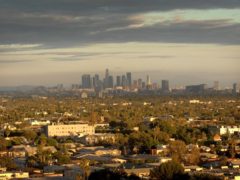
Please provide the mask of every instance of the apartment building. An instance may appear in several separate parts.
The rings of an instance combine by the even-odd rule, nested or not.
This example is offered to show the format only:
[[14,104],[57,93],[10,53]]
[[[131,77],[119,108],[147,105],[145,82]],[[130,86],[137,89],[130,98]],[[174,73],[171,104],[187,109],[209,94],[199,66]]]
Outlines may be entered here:
[[57,137],[72,136],[78,136],[91,135],[95,133],[95,127],[87,124],[57,124],[55,125],[47,125],[45,128],[45,132],[48,137],[59,136]]

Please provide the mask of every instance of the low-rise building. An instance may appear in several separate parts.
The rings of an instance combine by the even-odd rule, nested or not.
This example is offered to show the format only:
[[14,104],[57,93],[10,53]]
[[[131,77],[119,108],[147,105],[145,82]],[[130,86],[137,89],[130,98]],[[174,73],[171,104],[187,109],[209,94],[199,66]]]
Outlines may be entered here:
[[239,133],[240,131],[240,126],[222,126],[219,128],[220,134],[220,135],[229,134]]
[[27,172],[10,172],[6,171],[8,172],[0,172],[0,179],[24,179],[29,178],[29,173]]
[[34,120],[30,120],[29,122],[31,126],[43,126],[51,124],[50,123],[50,121],[48,120],[44,121]]
[[115,141],[115,136],[114,134],[106,133],[96,133],[98,134],[87,135],[81,138],[82,142],[82,143],[90,145],[97,144],[101,142],[105,142],[114,143]]
[[52,137],[55,136],[59,137],[70,136],[78,136],[91,135],[95,133],[95,127],[87,124],[58,124],[54,125],[49,125],[45,126],[45,132],[48,137]]

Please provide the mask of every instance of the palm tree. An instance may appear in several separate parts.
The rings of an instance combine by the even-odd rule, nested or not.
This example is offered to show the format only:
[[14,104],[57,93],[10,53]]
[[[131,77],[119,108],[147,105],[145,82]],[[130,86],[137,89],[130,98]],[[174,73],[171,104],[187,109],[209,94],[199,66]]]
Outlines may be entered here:
[[83,180],[87,180],[90,173],[90,168],[89,164],[90,166],[90,161],[86,159],[81,159],[79,163],[79,166],[83,172]]

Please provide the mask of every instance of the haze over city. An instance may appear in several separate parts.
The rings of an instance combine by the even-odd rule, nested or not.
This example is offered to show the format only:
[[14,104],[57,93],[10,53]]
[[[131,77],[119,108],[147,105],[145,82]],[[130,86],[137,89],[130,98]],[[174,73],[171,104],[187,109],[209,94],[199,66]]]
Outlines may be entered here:
[[178,180],[240,180],[240,0],[0,0],[0,180],[16,179],[35,180]]
[[145,78],[148,73],[153,81],[159,82],[163,79],[168,79],[172,84],[183,85],[202,83],[212,84],[214,80],[219,80],[222,86],[231,86],[235,82],[239,82],[240,53],[240,1],[232,0],[206,0],[200,1],[184,0],[180,2],[176,0],[171,2],[164,0],[156,1],[150,0],[128,1],[84,0],[80,1],[74,0],[69,1],[59,0],[46,1],[48,0],[36,1],[19,0],[1,1],[0,14],[0,41],[0,86],[31,85],[46,85],[79,83],[82,74],[87,73],[93,74],[98,73],[103,77],[105,68],[110,68],[112,75],[117,75],[131,70],[133,77]]

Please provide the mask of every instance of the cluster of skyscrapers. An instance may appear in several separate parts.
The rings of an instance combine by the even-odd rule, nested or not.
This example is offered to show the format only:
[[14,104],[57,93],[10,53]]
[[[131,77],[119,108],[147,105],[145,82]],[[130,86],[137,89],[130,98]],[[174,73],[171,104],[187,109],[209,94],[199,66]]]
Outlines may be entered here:
[[127,72],[126,75],[118,76],[116,76],[116,82],[114,85],[114,80],[113,76],[109,74],[109,70],[107,68],[105,72],[105,77],[101,80],[98,74],[95,74],[92,78],[90,74],[86,74],[82,75],[82,81],[81,88],[84,89],[105,89],[117,87],[131,88],[132,84],[132,81],[131,72]]
[[[96,89],[94,90],[115,89],[133,90],[136,89],[148,89],[150,90],[159,89],[159,87],[157,83],[152,83],[150,78],[148,74],[145,80],[147,81],[145,81],[140,78],[136,80],[132,80],[132,73],[130,72],[126,72],[126,74],[120,75],[116,75],[118,76],[114,77],[110,74],[108,69],[106,69],[104,78],[102,79],[101,80],[98,74],[95,74],[93,77],[89,74],[83,74],[82,77],[82,83],[80,86],[81,89]],[[162,80],[162,90],[165,92],[169,92],[170,88],[169,87],[169,81],[167,80]],[[73,89],[77,87],[77,85],[73,85]]]
[[106,69],[104,77],[100,80],[100,75],[96,74],[92,76],[89,74],[82,74],[82,81],[81,85],[76,84],[72,85],[72,90],[77,89],[93,91],[98,92],[107,92],[103,90],[107,90],[109,92],[135,92],[148,93],[153,90],[154,91],[156,90],[158,93],[163,94],[173,93],[174,94],[240,94],[240,87],[238,83],[233,84],[232,88],[225,89],[221,89],[218,81],[213,81],[213,86],[209,87],[205,84],[191,85],[180,88],[175,88],[170,89],[169,82],[168,80],[161,80],[161,88],[158,83],[152,83],[149,75],[146,76],[146,81],[140,78],[133,80],[131,72],[126,72],[126,74],[118,75],[115,77],[110,74],[108,69]]

